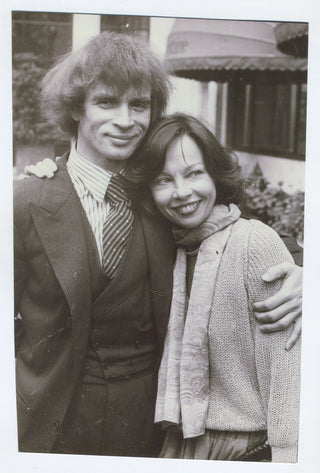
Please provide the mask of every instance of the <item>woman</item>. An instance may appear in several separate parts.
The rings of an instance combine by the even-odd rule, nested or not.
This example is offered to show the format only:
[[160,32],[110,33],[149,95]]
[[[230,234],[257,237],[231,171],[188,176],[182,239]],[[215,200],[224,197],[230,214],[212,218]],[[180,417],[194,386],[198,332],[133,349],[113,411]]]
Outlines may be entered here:
[[159,375],[155,422],[161,423],[167,432],[161,456],[175,458],[194,458],[224,460],[269,460],[270,444],[272,462],[295,462],[297,457],[299,390],[300,340],[290,352],[284,349],[288,331],[271,334],[262,333],[253,315],[253,304],[270,296],[278,290],[281,283],[264,283],[260,277],[269,267],[292,259],[278,235],[270,228],[259,221],[242,219],[238,205],[241,201],[243,185],[239,164],[217,141],[211,132],[198,119],[182,114],[176,114],[162,119],[147,139],[144,153],[140,158],[139,172],[134,176],[140,191],[145,193],[145,207],[151,211],[154,204],[161,215],[171,222],[178,250],[174,273],[174,288],[170,318]]

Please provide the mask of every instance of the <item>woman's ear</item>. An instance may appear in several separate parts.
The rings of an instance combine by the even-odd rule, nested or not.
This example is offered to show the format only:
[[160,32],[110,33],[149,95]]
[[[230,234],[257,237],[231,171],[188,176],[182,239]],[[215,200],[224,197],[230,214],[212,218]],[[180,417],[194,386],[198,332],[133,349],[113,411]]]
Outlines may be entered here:
[[71,112],[71,116],[74,121],[78,122],[80,120],[81,116],[80,112],[76,110],[72,110]]

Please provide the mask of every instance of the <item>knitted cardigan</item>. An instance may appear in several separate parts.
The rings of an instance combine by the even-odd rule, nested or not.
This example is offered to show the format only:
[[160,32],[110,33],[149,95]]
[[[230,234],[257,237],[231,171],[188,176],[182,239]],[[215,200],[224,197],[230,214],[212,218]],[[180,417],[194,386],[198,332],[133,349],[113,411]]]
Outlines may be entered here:
[[206,429],[229,431],[252,431],[267,430],[268,439],[272,449],[272,462],[295,462],[297,458],[300,377],[300,340],[288,353],[285,349],[285,343],[292,328],[272,334],[262,334],[253,314],[253,303],[267,298],[279,290],[282,282],[268,283],[262,282],[261,275],[272,266],[286,261],[293,262],[292,258],[278,235],[269,227],[258,221],[240,219],[234,225],[219,268],[209,323],[209,353],[210,375],[209,404]]

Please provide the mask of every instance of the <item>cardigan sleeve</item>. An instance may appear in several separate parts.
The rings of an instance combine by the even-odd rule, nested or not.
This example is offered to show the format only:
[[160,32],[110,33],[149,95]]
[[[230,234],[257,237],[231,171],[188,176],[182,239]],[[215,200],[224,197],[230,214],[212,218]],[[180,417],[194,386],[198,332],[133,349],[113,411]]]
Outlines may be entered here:
[[252,314],[251,320],[255,342],[255,349],[256,365],[261,401],[266,414],[268,438],[272,451],[272,462],[293,462],[297,461],[299,405],[300,381],[300,341],[289,351],[285,351],[285,344],[290,332],[291,328],[276,333],[266,334],[262,333],[253,315],[252,304],[265,299],[280,289],[281,282],[267,283],[262,281],[261,276],[270,266],[287,261],[292,262],[292,258],[278,235],[270,228],[258,221],[251,221],[251,228],[248,247],[247,287]]

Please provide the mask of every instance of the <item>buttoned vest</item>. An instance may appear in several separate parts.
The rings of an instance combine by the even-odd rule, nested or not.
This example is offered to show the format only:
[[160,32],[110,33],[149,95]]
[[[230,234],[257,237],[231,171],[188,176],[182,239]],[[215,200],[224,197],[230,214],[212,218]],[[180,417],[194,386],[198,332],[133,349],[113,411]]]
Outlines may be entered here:
[[110,281],[102,271],[95,240],[88,222],[84,217],[91,276],[92,307],[88,348],[84,363],[83,378],[84,382],[102,383],[110,379],[116,379],[137,374],[145,370],[152,369],[155,365],[157,355],[158,344],[153,320],[148,273],[148,261],[141,221],[136,215],[134,224],[122,262],[117,273]]

